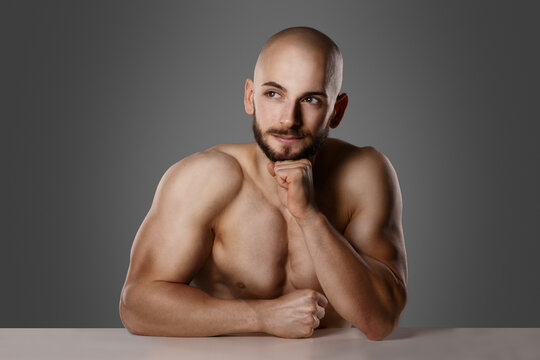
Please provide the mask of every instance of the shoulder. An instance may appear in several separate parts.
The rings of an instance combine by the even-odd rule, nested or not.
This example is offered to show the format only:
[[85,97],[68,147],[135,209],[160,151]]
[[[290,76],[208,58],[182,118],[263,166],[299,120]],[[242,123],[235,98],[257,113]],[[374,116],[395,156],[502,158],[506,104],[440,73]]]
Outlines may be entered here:
[[170,176],[176,178],[187,177],[198,180],[211,181],[215,179],[229,178],[232,183],[241,178],[242,174],[242,170],[237,160],[232,156],[223,151],[217,146],[206,150],[192,154],[182,159],[174,164],[165,172],[165,176]]
[[386,202],[390,200],[400,207],[401,197],[397,175],[395,170],[388,157],[376,148],[372,146],[359,147],[340,140],[334,140],[332,144],[333,148],[332,152],[337,160],[336,174],[339,185],[349,196],[351,200],[355,201],[355,207],[366,206],[374,201],[381,202]]
[[234,157],[222,151],[217,146],[209,149],[189,155],[169,167],[163,175],[159,183],[154,202],[171,202],[182,203],[190,206],[206,208],[221,208],[239,192],[243,182],[243,174],[241,166]]
[[360,180],[367,182],[374,181],[378,181],[389,178],[395,177],[395,171],[388,157],[373,146],[368,146],[364,147],[356,147],[351,151],[351,155],[347,164],[348,170],[350,171],[348,175],[353,176]]
[[373,146],[369,146],[359,147],[339,139],[329,139],[327,159],[327,163],[331,163],[333,167],[332,171],[336,171],[342,174],[341,177],[349,179],[351,177],[356,180],[363,178],[367,179],[373,177],[387,176],[395,172],[389,158]]

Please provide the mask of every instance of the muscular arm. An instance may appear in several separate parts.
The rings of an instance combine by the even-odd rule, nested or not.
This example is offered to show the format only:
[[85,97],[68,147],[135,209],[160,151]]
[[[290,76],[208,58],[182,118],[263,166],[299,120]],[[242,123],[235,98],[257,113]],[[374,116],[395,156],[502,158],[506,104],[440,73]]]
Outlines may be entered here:
[[212,220],[237,193],[241,184],[241,171],[236,163],[225,154],[214,151],[194,154],[172,166],[164,175],[158,186],[151,208],[136,235],[132,249],[130,265],[120,301],[120,312],[123,323],[130,332],[143,335],[166,336],[208,336],[232,333],[258,331],[259,326],[254,308],[255,301],[218,299],[189,284],[194,275],[199,271],[210,254],[213,242]]
[[401,196],[397,177],[389,161],[373,148],[365,148],[365,156],[352,164],[342,184],[353,204],[351,219],[343,235],[336,231],[322,213],[315,213],[299,222],[320,283],[327,297],[336,310],[371,339],[381,339],[388,335],[398,323],[400,314],[406,303],[407,266],[401,221]]

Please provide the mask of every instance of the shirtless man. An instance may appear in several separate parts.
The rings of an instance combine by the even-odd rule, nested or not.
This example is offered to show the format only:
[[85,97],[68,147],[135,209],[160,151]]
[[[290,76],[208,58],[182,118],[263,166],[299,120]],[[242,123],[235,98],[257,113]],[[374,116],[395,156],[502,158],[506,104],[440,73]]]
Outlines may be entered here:
[[407,267],[401,220],[402,204],[397,176],[388,159],[372,147],[358,147],[337,139],[327,138],[329,129],[337,127],[343,116],[348,100],[347,94],[340,92],[342,77],[342,59],[339,49],[331,39],[314,29],[301,27],[283,30],[270,38],[262,49],[256,64],[253,79],[246,79],[244,102],[246,113],[253,115],[253,126],[256,142],[241,144],[222,144],[182,159],[167,170],[159,183],[151,208],[135,237],[130,265],[120,299],[120,313],[123,324],[132,334],[162,336],[210,336],[235,333],[260,332],[288,338],[310,337],[316,327],[356,327],[372,340],[384,339],[395,328],[406,302]]

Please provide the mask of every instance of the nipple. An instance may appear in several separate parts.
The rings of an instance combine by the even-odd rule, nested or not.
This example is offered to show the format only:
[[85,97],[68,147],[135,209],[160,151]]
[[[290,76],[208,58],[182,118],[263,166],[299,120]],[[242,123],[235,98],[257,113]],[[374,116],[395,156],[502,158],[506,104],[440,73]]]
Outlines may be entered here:
[[236,286],[239,288],[245,288],[245,284],[239,281],[236,283]]

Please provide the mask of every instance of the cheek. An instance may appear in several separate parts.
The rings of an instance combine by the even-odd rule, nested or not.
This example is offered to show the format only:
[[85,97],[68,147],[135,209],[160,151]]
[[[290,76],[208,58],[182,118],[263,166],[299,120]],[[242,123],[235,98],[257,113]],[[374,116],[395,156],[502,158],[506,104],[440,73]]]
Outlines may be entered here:
[[303,118],[315,127],[319,127],[323,124],[330,114],[327,110],[327,107],[319,107],[319,108],[311,106],[307,106],[303,108]]
[[280,115],[280,108],[279,104],[275,103],[271,103],[263,99],[256,102],[256,109],[257,121],[261,124],[271,123],[278,119]]

